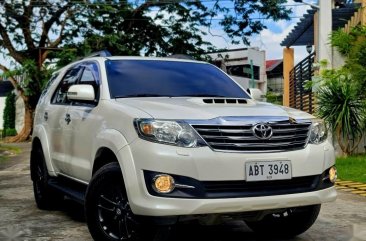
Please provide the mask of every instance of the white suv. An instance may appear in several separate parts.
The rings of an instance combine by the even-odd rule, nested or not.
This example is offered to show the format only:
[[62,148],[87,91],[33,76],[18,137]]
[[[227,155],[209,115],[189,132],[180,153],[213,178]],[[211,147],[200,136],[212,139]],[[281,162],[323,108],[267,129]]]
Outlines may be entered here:
[[124,57],[91,57],[71,64],[55,73],[40,98],[35,117],[31,162],[31,175],[34,185],[35,200],[39,208],[48,209],[65,196],[84,204],[88,227],[95,240],[128,240],[145,239],[154,234],[159,225],[172,225],[182,220],[198,219],[206,224],[216,223],[225,219],[242,219],[258,234],[284,237],[295,236],[307,230],[317,218],[321,203],[336,200],[336,191],[334,185],[336,175],[334,149],[328,139],[324,123],[311,115],[297,110],[254,101],[240,86],[221,70],[208,63],[179,59]]

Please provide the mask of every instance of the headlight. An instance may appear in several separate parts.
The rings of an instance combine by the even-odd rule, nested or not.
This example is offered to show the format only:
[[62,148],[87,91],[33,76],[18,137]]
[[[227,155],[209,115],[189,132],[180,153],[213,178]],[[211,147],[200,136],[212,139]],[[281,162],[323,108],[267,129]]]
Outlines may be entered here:
[[186,123],[177,121],[156,120],[152,119],[138,119],[134,121],[138,133],[141,138],[151,141],[156,142],[184,147],[190,147],[188,148],[203,146],[205,145],[204,142],[198,135],[191,126]]
[[323,142],[327,139],[327,130],[324,121],[320,119],[313,119],[312,122],[309,139],[309,143],[314,144],[319,144]]

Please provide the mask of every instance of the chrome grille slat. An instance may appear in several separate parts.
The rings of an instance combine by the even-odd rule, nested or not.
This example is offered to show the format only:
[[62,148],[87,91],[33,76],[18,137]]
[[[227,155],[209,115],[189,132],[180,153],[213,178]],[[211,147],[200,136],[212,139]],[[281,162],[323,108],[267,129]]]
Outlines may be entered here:
[[273,134],[271,138],[264,140],[258,139],[253,133],[252,129],[254,124],[236,125],[221,125],[217,124],[211,125],[191,125],[197,132],[207,143],[212,149],[219,151],[241,151],[245,152],[258,151],[265,151],[269,152],[274,151],[285,151],[303,149],[307,143],[308,134],[311,123],[290,123],[289,121],[285,122],[281,121],[282,122],[269,122],[265,124],[272,126]]
[[[229,140],[227,141],[234,140],[253,140],[253,136],[247,135],[249,136],[231,136],[225,135],[227,136],[209,135],[201,135],[202,138],[207,139],[216,139]],[[292,139],[305,138],[306,140],[307,134],[293,135],[280,135],[280,136],[273,134],[273,135],[269,140],[269,141],[274,140],[285,140]]]
[[211,132],[220,133],[235,134],[248,133],[252,133],[251,130],[252,129],[213,129],[201,128],[197,128],[196,131],[201,132]]

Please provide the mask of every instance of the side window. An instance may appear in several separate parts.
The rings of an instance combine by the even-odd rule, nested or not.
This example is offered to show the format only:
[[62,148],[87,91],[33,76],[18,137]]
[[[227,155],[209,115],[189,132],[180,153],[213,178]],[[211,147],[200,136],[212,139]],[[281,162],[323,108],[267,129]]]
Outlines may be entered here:
[[82,72],[83,68],[79,66],[68,70],[64,77],[61,81],[54,94],[52,98],[52,104],[68,104],[70,103],[67,98],[66,94],[69,87],[74,84],[78,81]]
[[80,80],[80,84],[92,84],[96,83],[96,81],[93,75],[93,72],[87,67],[86,67],[83,72],[82,76]]
[[40,99],[40,100],[44,98],[44,97],[48,91],[50,87],[55,80],[58,76],[59,74],[57,73],[55,74],[53,74],[50,79],[46,84],[41,94]]

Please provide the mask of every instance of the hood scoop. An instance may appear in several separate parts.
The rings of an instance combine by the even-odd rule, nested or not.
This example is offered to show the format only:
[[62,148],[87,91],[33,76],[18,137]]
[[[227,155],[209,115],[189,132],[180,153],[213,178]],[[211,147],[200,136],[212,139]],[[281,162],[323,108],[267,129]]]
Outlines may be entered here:
[[239,104],[247,104],[247,100],[246,99],[242,99],[224,98],[205,98],[201,100],[206,104],[228,104],[232,105]]

